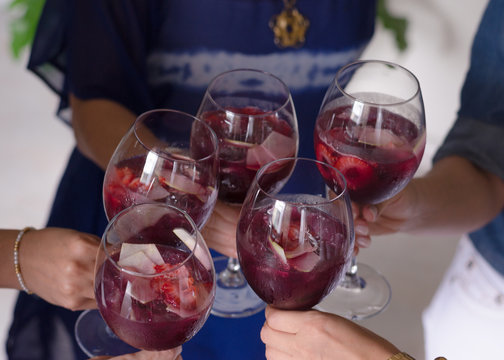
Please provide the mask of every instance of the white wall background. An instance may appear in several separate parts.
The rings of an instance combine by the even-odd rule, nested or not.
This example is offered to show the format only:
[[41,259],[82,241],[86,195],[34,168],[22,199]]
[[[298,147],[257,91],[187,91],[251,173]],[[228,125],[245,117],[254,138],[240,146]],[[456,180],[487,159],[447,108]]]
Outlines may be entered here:
[[[0,229],[20,229],[28,225],[40,228],[45,225],[58,180],[61,175],[73,141],[71,130],[53,117],[56,107],[56,98],[40,80],[26,70],[27,54],[17,61],[10,56],[10,40],[8,32],[7,0],[0,0],[0,164]],[[0,289],[0,360],[6,359],[4,340],[10,321],[14,302],[17,292],[13,290]]]
[[[0,133],[0,199],[0,228],[21,228],[27,225],[41,227],[45,224],[51,201],[73,142],[72,131],[55,118],[56,98],[41,81],[25,69],[27,53],[19,62],[10,57],[8,44],[6,0],[0,0],[0,120],[2,125]],[[376,34],[364,57],[391,60],[408,68],[418,76],[423,92],[427,118],[427,143],[425,155],[419,173],[429,170],[432,155],[454,120],[458,106],[458,96],[468,64],[471,40],[487,0],[388,0],[390,11],[408,18],[410,22],[408,33],[409,46],[407,52],[399,53],[390,34],[378,26]],[[453,253],[457,239],[452,237],[416,237],[397,235],[376,238],[370,248],[361,252],[359,259],[381,271],[390,281],[393,291],[392,300],[388,310],[376,317],[361,323],[384,336],[419,360],[424,358],[421,311],[429,302]],[[0,345],[7,330],[16,293],[11,290],[0,290]],[[3,346],[0,352],[0,360],[5,360]]]

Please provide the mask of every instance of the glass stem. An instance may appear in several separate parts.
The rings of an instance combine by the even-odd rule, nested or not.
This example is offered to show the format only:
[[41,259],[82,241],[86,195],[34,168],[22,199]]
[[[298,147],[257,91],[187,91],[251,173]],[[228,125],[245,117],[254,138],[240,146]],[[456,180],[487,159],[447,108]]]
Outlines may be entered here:
[[231,271],[232,272],[236,272],[240,271],[240,265],[238,259],[231,257],[229,258],[228,259],[227,270]]
[[119,339],[115,333],[113,332],[109,326],[105,324],[105,331],[107,335],[111,338],[115,339]]
[[218,280],[220,284],[226,287],[238,287],[243,286],[246,282],[244,277],[240,269],[240,265],[238,259],[230,257],[227,264],[226,269],[221,272],[218,276]]
[[352,256],[351,262],[348,270],[345,275],[344,279],[340,282],[339,286],[349,289],[353,289],[357,290],[365,288],[365,280],[358,276],[357,271],[358,273],[358,267],[357,263],[356,256]]
[[357,276],[358,267],[356,259],[356,256],[352,256],[350,265],[349,270],[346,274],[348,275],[346,276]]

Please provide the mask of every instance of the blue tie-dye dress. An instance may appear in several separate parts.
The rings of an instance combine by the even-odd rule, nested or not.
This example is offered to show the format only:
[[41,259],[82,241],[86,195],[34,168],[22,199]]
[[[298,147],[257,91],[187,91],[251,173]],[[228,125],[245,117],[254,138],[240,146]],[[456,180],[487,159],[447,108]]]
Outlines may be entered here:
[[[47,0],[39,25],[28,67],[45,81],[61,98],[58,115],[71,126],[71,112],[68,107],[68,96],[70,92],[82,99],[103,98],[115,101],[139,114],[150,109],[164,107],[195,113],[208,83],[218,73],[234,68],[255,68],[270,72],[281,78],[291,89],[298,118],[300,137],[299,156],[313,157],[313,128],[317,113],[325,92],[339,67],[359,57],[373,35],[376,12],[376,0],[297,0],[296,7],[310,22],[304,45],[298,48],[278,48],[273,41],[274,35],[268,21],[283,10],[283,0]],[[49,304],[35,296],[22,293],[18,300],[7,346],[11,359],[82,359],[86,357],[78,348],[73,336],[73,327],[78,314]],[[47,225],[71,228],[101,236],[106,224],[102,201],[102,186],[103,172],[75,149],[72,153],[58,189]],[[227,319],[210,316],[201,331],[183,347],[182,357],[186,360],[199,359],[244,360],[265,358],[264,347],[259,336],[264,319],[264,313],[242,319]]]

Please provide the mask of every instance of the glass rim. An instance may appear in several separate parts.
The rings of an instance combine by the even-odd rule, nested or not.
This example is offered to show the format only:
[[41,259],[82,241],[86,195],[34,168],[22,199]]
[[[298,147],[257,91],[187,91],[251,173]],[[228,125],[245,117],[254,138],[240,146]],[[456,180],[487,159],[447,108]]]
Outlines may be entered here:
[[[302,205],[308,207],[313,207],[330,204],[335,202],[348,195],[348,191],[347,182],[343,174],[336,168],[327,163],[314,159],[303,157],[287,157],[285,158],[280,158],[270,162],[262,166],[257,172],[254,178],[254,181],[257,185],[260,191],[270,198],[276,201],[282,201],[291,205],[298,206]],[[338,194],[334,193],[333,189],[330,189],[334,196],[329,199],[324,197],[320,197],[327,200],[316,204],[308,204],[300,202],[291,201],[291,200],[280,199],[276,196],[272,195],[270,191],[266,191],[259,183],[259,177],[265,172],[267,168],[278,162],[285,162],[288,161],[294,161],[295,163],[294,168],[298,161],[312,163],[327,167],[336,172],[340,177],[343,183],[343,187]],[[328,188],[327,183],[326,186]]]
[[[210,82],[205,92],[208,96],[210,100],[215,106],[217,109],[227,113],[246,116],[250,118],[255,118],[262,117],[270,115],[275,114],[286,108],[292,100],[292,98],[290,90],[283,80],[282,80],[277,76],[269,72],[257,69],[251,68],[236,68],[221,73],[215,76]],[[248,72],[261,74],[274,79],[283,87],[287,96],[286,97],[285,102],[273,110],[268,111],[261,114],[239,114],[233,111],[227,109],[217,102],[211,92],[211,88],[218,79],[223,77],[231,73],[235,73],[238,72]]]
[[[387,107],[392,106],[396,106],[406,104],[410,102],[415,98],[418,97],[421,92],[420,84],[418,79],[414,73],[408,69],[403,66],[393,62],[384,60],[367,59],[360,60],[354,61],[345,65],[339,69],[335,76],[334,81],[335,85],[341,92],[345,96],[356,102],[366,105]],[[342,73],[346,71],[351,68],[360,65],[367,64],[370,63],[385,65],[391,67],[397,68],[403,71],[412,79],[416,86],[416,91],[409,97],[407,99],[395,102],[383,103],[379,103],[363,100],[346,92],[342,87],[339,80],[341,77]]]
[[[162,158],[184,163],[196,163],[203,162],[213,157],[218,158],[219,144],[219,140],[214,130],[204,121],[197,117],[185,112],[177,110],[160,108],[147,111],[138,116],[133,124],[133,130],[135,137],[141,145],[147,150],[154,153]],[[180,115],[192,119],[193,122],[197,122],[203,125],[209,132],[213,145],[213,151],[204,157],[196,159],[185,159],[173,156],[169,153],[156,150],[149,146],[142,140],[137,131],[139,124],[153,113],[170,113]]]
[[[194,256],[195,258],[195,252],[197,247],[202,239],[202,237],[196,224],[188,214],[186,211],[172,205],[158,202],[146,202],[142,203],[136,203],[122,210],[118,213],[110,220],[105,229],[99,246],[102,247],[107,259],[102,264],[108,261],[119,271],[138,277],[147,278],[155,278],[155,277],[171,273],[179,269]],[[118,262],[113,259],[107,247],[107,234],[120,217],[140,206],[154,206],[172,209],[182,214],[188,221],[190,225],[195,231],[196,236],[194,247],[184,260],[172,268],[163,271],[158,273],[151,274],[147,274],[127,269],[119,265]],[[122,245],[124,242],[120,242]]]

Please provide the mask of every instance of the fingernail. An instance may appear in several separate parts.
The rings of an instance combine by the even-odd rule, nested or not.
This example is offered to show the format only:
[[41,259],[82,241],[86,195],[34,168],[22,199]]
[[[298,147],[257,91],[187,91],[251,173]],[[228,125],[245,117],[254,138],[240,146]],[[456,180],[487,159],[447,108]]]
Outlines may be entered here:
[[366,237],[357,237],[356,240],[358,244],[359,247],[365,248],[369,247],[371,243],[371,239]]
[[367,226],[360,224],[355,226],[355,232],[360,235],[368,235],[369,233],[369,228]]
[[378,212],[376,207],[374,206],[369,206],[368,210],[369,210],[370,213],[372,218],[371,221],[375,221],[377,217]]

